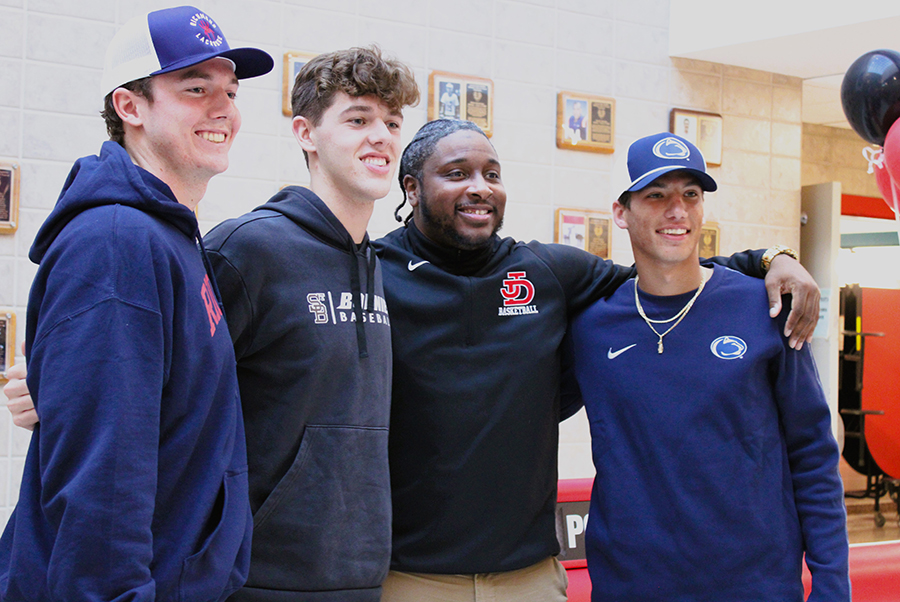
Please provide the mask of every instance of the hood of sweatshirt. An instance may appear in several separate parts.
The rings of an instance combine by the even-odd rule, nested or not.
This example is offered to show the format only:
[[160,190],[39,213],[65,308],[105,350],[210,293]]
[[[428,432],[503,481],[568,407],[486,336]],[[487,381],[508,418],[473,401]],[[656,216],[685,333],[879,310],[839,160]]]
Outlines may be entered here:
[[102,145],[100,154],[81,158],[73,165],[54,208],[40,229],[30,250],[29,257],[34,263],[40,263],[49,248],[60,232],[75,216],[91,208],[106,205],[122,205],[134,207],[167,221],[190,237],[199,239],[198,223],[194,214],[188,207],[179,203],[167,184],[147,171],[137,166],[122,146],[115,142],[107,141]]
[[[357,245],[345,227],[321,199],[310,190],[297,186],[289,186],[284,188],[263,205],[253,211],[267,210],[279,213],[290,219],[325,244],[348,254],[348,263],[356,324],[357,340],[360,358],[368,357],[367,342],[362,314],[374,306],[376,257],[374,252],[370,247],[368,234],[365,235],[361,243]],[[366,307],[362,307],[362,297],[360,273],[361,268],[366,274],[367,290]]]

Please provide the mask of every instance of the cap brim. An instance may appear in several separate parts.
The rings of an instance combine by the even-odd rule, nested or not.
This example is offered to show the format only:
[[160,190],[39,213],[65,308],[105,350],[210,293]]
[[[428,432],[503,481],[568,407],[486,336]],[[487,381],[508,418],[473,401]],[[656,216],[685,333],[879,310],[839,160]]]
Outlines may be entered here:
[[227,58],[235,64],[235,76],[239,79],[251,78],[263,75],[271,71],[274,66],[274,62],[271,56],[263,50],[252,48],[238,48],[226,50],[220,53],[199,55],[187,57],[151,74],[152,76],[159,75],[186,68],[202,63],[215,58]]
[[717,190],[717,185],[714,179],[706,173],[688,166],[683,166],[669,165],[652,171],[645,174],[640,178],[632,183],[626,190],[628,192],[638,191],[648,186],[655,180],[665,174],[674,171],[685,171],[696,177],[700,182],[702,190],[706,192],[713,192]]

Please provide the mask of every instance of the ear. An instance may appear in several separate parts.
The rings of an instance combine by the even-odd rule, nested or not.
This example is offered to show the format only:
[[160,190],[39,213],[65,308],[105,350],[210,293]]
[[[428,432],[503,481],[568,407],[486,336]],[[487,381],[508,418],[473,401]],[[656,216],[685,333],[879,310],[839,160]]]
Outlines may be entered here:
[[407,174],[403,180],[403,187],[407,194],[407,199],[412,207],[415,208],[419,205],[420,193],[420,186],[418,181],[414,176]]
[[612,206],[613,212],[613,220],[616,225],[621,229],[628,230],[628,224],[625,218],[625,214],[627,210],[624,206],[617,201],[615,201]]
[[292,129],[294,136],[303,150],[310,154],[316,152],[316,146],[313,135],[314,127],[307,118],[298,115],[293,118],[292,123]]
[[114,90],[112,94],[112,103],[115,110],[118,115],[123,122],[133,127],[140,127],[143,123],[144,111],[149,103],[143,96],[121,87]]

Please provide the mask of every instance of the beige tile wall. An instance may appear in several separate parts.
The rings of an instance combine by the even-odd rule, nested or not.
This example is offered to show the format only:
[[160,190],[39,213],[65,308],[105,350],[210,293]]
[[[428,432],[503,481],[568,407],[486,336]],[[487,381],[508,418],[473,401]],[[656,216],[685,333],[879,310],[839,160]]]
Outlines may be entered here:
[[802,186],[834,181],[841,182],[843,194],[882,198],[873,174],[867,174],[868,164],[862,153],[865,147],[875,147],[850,129],[836,128],[804,123],[802,135],[803,157],[801,176]]

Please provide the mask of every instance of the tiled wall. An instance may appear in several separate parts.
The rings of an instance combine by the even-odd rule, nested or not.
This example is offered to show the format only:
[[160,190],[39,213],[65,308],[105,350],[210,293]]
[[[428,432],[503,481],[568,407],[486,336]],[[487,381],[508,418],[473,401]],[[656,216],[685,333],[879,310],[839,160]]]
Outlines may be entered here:
[[[324,51],[374,42],[412,66],[424,94],[432,69],[492,78],[495,88],[494,144],[499,152],[509,196],[504,233],[520,239],[552,240],[555,207],[588,207],[607,210],[612,200],[611,172],[627,145],[636,138],[667,129],[672,106],[723,114],[724,120],[723,164],[712,172],[721,190],[707,199],[707,219],[720,223],[722,253],[777,243],[799,246],[799,192],[801,172],[801,91],[800,80],[709,63],[671,59],[667,56],[668,0],[456,0],[386,0],[376,3],[348,0],[198,0],[197,5],[217,19],[233,46],[252,43],[276,56],[277,72],[242,84],[238,100],[245,120],[227,173],[214,179],[199,210],[203,229],[251,209],[287,183],[305,183],[307,175],[299,149],[290,134],[288,118],[281,115],[281,57],[285,51]],[[18,341],[24,336],[24,310],[35,267],[25,257],[35,232],[52,207],[70,165],[78,156],[95,153],[104,137],[98,89],[105,46],[119,25],[136,13],[167,5],[147,0],[0,0],[0,159],[20,162],[23,177],[19,232],[0,236],[0,306],[18,312]],[[607,155],[555,149],[556,94],[563,89],[616,98],[616,154]],[[0,524],[15,503],[28,434],[13,427],[4,409],[0,413]],[[586,423],[582,414],[563,424],[560,467],[561,477],[592,476]],[[378,203],[369,230],[375,237],[396,227],[392,215],[400,196],[396,185],[390,196]],[[425,121],[425,103],[406,112],[404,143]],[[626,264],[632,261],[627,235],[614,231],[613,258]]]
[[863,155],[863,148],[874,146],[863,139],[852,130],[811,124],[803,124],[803,157],[801,178],[803,186],[834,181],[840,181],[843,194],[881,198],[874,175],[867,173],[868,162]]

